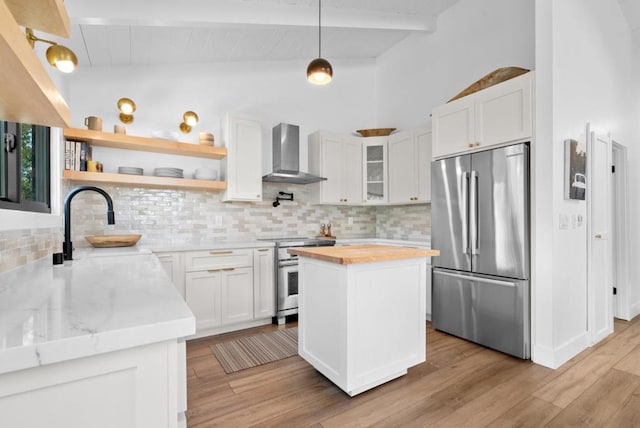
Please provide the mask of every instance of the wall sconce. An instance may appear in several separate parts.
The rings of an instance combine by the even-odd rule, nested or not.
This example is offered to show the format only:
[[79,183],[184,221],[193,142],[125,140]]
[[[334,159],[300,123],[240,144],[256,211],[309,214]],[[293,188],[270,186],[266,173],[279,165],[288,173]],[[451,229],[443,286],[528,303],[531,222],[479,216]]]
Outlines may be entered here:
[[40,38],[34,35],[32,28],[26,28],[26,38],[33,49],[36,41],[39,41],[47,43],[51,45],[46,51],[46,58],[50,65],[62,72],[67,73],[71,73],[78,65],[78,60],[74,52],[68,48],[53,41]]
[[279,193],[280,196],[277,196],[275,201],[271,204],[274,208],[278,207],[280,205],[280,201],[293,201],[294,199],[294,194],[281,191]]
[[125,124],[131,124],[134,120],[133,112],[137,111],[136,110],[136,105],[134,101],[128,98],[120,98],[117,103],[118,110],[120,111],[119,118],[121,122]]
[[183,133],[187,133],[191,132],[193,126],[194,126],[198,123],[199,119],[198,115],[192,111],[186,111],[183,116],[183,121],[179,127]]

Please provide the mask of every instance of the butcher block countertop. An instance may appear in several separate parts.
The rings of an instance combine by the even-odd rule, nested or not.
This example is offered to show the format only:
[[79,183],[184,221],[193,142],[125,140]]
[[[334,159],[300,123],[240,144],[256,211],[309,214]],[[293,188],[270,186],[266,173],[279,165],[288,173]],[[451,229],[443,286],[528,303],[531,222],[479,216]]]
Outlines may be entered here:
[[441,253],[437,250],[400,246],[378,245],[370,244],[368,245],[357,245],[326,247],[309,247],[293,248],[288,250],[289,253],[298,255],[300,257],[306,257],[343,265],[361,263],[367,263],[394,260],[437,256]]

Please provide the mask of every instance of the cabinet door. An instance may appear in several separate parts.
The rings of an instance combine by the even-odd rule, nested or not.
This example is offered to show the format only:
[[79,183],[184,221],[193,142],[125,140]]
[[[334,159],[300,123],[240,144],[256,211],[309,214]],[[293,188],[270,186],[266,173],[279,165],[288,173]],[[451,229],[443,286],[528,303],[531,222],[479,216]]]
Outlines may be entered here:
[[388,202],[387,157],[387,143],[386,138],[379,139],[367,138],[362,145],[363,174],[361,175],[363,184],[363,201],[368,204],[383,204]]
[[228,151],[226,161],[223,160],[223,173],[227,182],[227,189],[223,197],[223,201],[262,201],[262,159],[262,129],[259,121],[228,115],[224,120],[225,131],[223,133]]
[[181,253],[157,253],[156,255],[165,271],[182,297],[185,298],[185,283],[184,270],[183,257]]
[[275,316],[275,297],[274,274],[275,262],[273,249],[258,249],[254,250],[254,262],[253,266],[254,280],[254,319],[259,319]]
[[221,322],[221,287],[222,271],[212,272],[204,271],[202,272],[190,272],[186,274],[185,293],[186,302],[196,318],[196,330],[198,330],[219,326]]
[[362,195],[363,195],[362,180],[363,175],[362,162],[362,142],[358,139],[345,137],[343,141],[343,153],[342,158],[337,163],[341,165],[343,172],[344,182],[339,183],[343,197],[342,203],[353,204],[361,204],[363,200]]
[[325,177],[328,179],[320,183],[321,189],[321,203],[337,204],[343,202],[345,185],[344,164],[344,153],[342,139],[327,136],[323,136],[321,146],[321,176]]
[[415,202],[419,202],[422,203],[431,201],[431,169],[432,147],[432,134],[431,130],[422,130],[415,133],[414,139],[417,155],[417,193]]
[[404,132],[390,136],[388,144],[389,156],[389,202],[403,204],[412,202],[417,193],[417,178],[416,174],[417,162],[415,151],[414,135],[408,132]]
[[476,93],[475,113],[476,129],[476,141],[480,143],[480,147],[493,145],[531,137],[532,133],[532,121],[531,102],[532,82],[530,73],[509,80]]
[[230,324],[253,319],[253,310],[254,306],[253,293],[253,268],[230,268],[222,270],[221,293],[221,325]]
[[437,107],[433,109],[432,114],[433,140],[433,158],[443,157],[451,154],[463,152],[474,146],[475,140],[475,120],[474,97],[475,96],[471,95]]

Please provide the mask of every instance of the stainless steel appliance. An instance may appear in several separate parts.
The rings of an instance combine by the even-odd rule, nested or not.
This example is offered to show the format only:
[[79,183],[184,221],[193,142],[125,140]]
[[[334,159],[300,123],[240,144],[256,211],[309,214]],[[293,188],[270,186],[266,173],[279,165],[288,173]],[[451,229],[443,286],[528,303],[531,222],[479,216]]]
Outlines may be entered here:
[[529,144],[523,143],[510,146],[439,160],[432,162],[432,247],[440,251],[440,256],[433,258],[432,325],[437,329],[522,358],[530,358],[530,232],[529,209]]
[[272,154],[273,172],[262,177],[264,182],[272,182],[302,184],[308,184],[324,180],[326,180],[326,178],[316,176],[299,170],[299,127],[296,125],[280,123],[273,128],[272,133]]
[[302,238],[292,238],[270,239],[276,244],[275,253],[275,267],[276,299],[277,305],[276,316],[278,324],[283,324],[287,315],[298,314],[298,256],[290,254],[286,250],[297,247],[306,247],[331,246],[335,245],[335,241],[330,239]]

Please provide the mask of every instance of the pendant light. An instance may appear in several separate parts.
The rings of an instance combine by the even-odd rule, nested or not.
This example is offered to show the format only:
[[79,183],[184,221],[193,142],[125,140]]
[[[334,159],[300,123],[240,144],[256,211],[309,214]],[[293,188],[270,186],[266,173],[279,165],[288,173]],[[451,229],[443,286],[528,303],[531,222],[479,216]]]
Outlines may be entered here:
[[319,26],[318,24],[319,32],[319,53],[318,57],[310,62],[307,68],[307,78],[309,82],[315,85],[324,85],[329,83],[332,79],[333,72],[331,64],[321,56],[321,0],[318,0],[319,8]]

